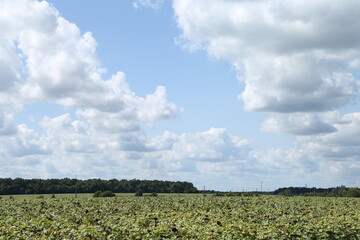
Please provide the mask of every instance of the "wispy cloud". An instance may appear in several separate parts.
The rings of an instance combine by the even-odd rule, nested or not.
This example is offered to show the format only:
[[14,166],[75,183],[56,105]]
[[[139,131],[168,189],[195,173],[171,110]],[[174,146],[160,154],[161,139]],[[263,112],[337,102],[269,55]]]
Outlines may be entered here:
[[137,0],[133,2],[134,9],[135,7],[136,9],[145,7],[150,8],[157,10],[161,8],[164,3],[164,0]]

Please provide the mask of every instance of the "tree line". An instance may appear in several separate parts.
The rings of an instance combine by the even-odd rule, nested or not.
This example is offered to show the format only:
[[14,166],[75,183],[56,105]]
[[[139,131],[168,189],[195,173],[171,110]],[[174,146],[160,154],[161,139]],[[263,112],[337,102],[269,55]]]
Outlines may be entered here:
[[136,179],[128,180],[124,179],[120,180],[116,179],[107,180],[99,179],[91,179],[85,180],[65,178],[59,179],[32,179],[14,178],[16,179],[8,178],[0,178],[0,195],[27,194],[48,194],[71,193],[93,193],[97,191],[110,191],[118,193],[134,193],[139,190],[145,193],[150,193],[154,192],[161,193],[196,193],[199,191],[192,185],[194,184],[188,182],[174,181],[148,180],[140,180]]
[[292,196],[300,195],[301,196],[312,196],[333,197],[360,197],[360,189],[358,188],[350,188],[343,186],[338,186],[340,187],[326,188],[320,188],[292,187],[280,188],[274,191],[273,193],[277,195]]

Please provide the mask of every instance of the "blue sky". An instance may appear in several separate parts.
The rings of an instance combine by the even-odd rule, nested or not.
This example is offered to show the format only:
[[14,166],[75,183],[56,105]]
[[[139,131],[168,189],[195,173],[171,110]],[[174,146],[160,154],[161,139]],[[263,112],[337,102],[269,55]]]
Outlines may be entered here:
[[358,109],[360,54],[360,36],[357,31],[360,19],[356,14],[360,6],[355,0],[345,6],[340,0],[311,2],[270,0],[257,2],[221,0],[197,1],[183,0],[163,1],[159,0],[115,1],[64,1],[0,0],[0,31],[0,112],[0,158],[3,166],[0,171],[1,177],[52,178],[70,177],[91,178],[126,178],[180,180],[193,182],[195,186],[218,190],[256,190],[262,181],[265,189],[274,189],[285,186],[308,186],[327,187],[341,185],[360,186],[360,145],[360,115]]

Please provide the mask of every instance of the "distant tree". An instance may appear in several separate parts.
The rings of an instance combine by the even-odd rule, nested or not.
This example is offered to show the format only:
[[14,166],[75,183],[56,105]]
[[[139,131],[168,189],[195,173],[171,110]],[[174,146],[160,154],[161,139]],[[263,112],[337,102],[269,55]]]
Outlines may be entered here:
[[281,194],[281,195],[286,196],[293,196],[294,195],[293,191],[289,188],[287,189],[285,189]]
[[26,179],[18,178],[14,179],[8,178],[0,178],[0,195],[27,194],[47,194],[70,193],[93,193],[97,191],[105,191],[133,193],[140,189],[144,192],[149,193],[153,192],[162,193],[167,193],[171,192],[178,193],[194,193],[199,192],[193,185],[192,183],[186,182],[178,182],[154,180],[141,180],[135,179],[129,180],[121,179],[123,180],[112,179],[110,180],[94,179],[83,180],[66,178],[60,179]]
[[346,193],[346,197],[360,197],[360,189],[358,188],[349,188]]

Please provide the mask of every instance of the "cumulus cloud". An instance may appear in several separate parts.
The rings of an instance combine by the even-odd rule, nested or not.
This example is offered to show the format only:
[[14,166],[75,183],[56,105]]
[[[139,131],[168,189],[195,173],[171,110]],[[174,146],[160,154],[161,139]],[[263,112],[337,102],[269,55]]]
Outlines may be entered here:
[[329,159],[336,160],[345,161],[354,161],[358,162],[358,156],[360,155],[360,151],[358,147],[360,143],[360,113],[349,113],[341,117],[338,121],[333,124],[338,130],[328,134],[311,137],[304,136],[298,139],[304,149],[305,149],[311,154],[315,154],[320,155]]
[[20,124],[22,125],[17,126],[17,134],[7,138],[5,142],[2,142],[3,145],[6,146],[6,152],[10,153],[11,156],[16,157],[21,157],[33,155],[46,155],[51,153],[51,150],[48,145],[44,140],[45,139],[33,130],[29,129],[26,125]]
[[[0,27],[2,34],[0,38],[1,46],[0,56],[1,82],[2,87],[0,91],[1,98],[5,98],[10,95],[15,98],[18,104],[22,104],[40,101],[52,101],[68,107],[78,108],[81,112],[90,112],[94,115],[103,115],[102,120],[106,118],[102,113],[112,113],[114,121],[124,120],[123,128],[137,129],[140,121],[145,121],[149,122],[174,117],[179,109],[167,100],[165,87],[159,86],[153,94],[149,94],[146,98],[139,97],[131,91],[125,79],[125,74],[120,72],[116,73],[109,79],[102,79],[102,74],[105,70],[101,67],[96,55],[96,41],[89,32],[82,34],[77,26],[61,17],[55,8],[45,2],[31,1],[27,0],[13,1],[3,0],[1,6]],[[4,117],[9,118],[9,113],[3,113],[1,129],[5,129],[6,122]],[[104,129],[107,123],[102,122]],[[101,124],[98,120],[97,125]],[[87,115],[78,113],[83,116]]]
[[[100,172],[106,173],[105,169],[112,165],[116,170],[111,174],[126,172],[124,168],[134,169],[138,166],[130,160],[142,158],[142,152],[152,151],[162,146],[148,146],[150,141],[142,129],[143,125],[170,118],[175,117],[180,110],[176,105],[168,101],[165,86],[157,86],[154,92],[142,97],[131,91],[124,73],[118,71],[108,79],[103,78],[104,69],[96,56],[97,43],[90,32],[82,33],[76,25],[64,19],[54,7],[45,1],[25,0],[14,1],[8,0],[0,0],[0,117],[0,148],[4,156],[2,163],[7,159],[15,165],[20,164],[29,165],[21,170],[21,174],[36,169],[30,164],[36,160],[36,167],[46,174],[57,176],[66,176],[73,171],[83,170],[87,176],[93,176]],[[59,116],[42,118],[36,131],[25,124],[16,125],[16,116],[28,103],[45,102],[60,104],[69,112]],[[139,5],[152,7],[160,6],[161,2],[139,1]]]
[[318,114],[318,115],[306,113],[293,113],[291,114],[281,114],[283,115],[276,114],[266,120],[262,125],[262,130],[266,132],[275,133],[286,133],[294,135],[310,135],[325,134],[334,132],[336,129],[332,124],[332,122],[326,122],[332,120],[328,116],[332,114]]
[[144,170],[149,174],[156,174],[158,176],[164,175],[168,177],[174,177],[181,178],[185,176],[189,179],[194,179],[197,183],[201,177],[206,178],[208,183],[216,174],[219,179],[224,179],[231,175],[245,175],[249,169],[254,169],[254,160],[249,157],[252,150],[252,146],[249,140],[239,138],[228,133],[225,129],[219,128],[210,128],[209,130],[201,132],[190,133],[186,133],[179,135],[173,133],[167,132],[155,138],[149,139],[145,145],[149,150],[143,154],[141,162]]
[[[294,121],[304,121],[305,126],[318,125],[322,126],[324,120],[328,126],[332,126],[337,130],[315,134],[313,130],[299,128],[300,132],[311,130],[310,132],[296,137],[295,147],[287,150],[281,149],[272,149],[265,152],[257,152],[254,157],[263,165],[267,166],[270,169],[277,169],[280,176],[284,174],[284,171],[289,171],[297,181],[301,180],[301,176],[306,175],[306,179],[313,181],[324,186],[335,186],[345,182],[349,185],[355,186],[360,183],[359,172],[360,172],[359,161],[360,152],[358,147],[360,143],[359,135],[360,131],[360,113],[350,113],[343,115],[336,113],[326,116],[320,116],[315,119],[308,116],[304,119],[299,116],[300,120]],[[286,119],[282,119],[284,126],[281,128],[286,128]],[[314,131],[319,132],[321,127]]]
[[[179,179],[188,174],[206,172],[210,164],[227,163],[228,167],[223,169],[230,170],[233,164],[245,169],[250,164],[247,159],[251,148],[251,142],[229,134],[225,129],[213,128],[203,132],[176,134],[168,132],[150,138],[143,130],[143,125],[157,121],[174,117],[180,110],[177,106],[167,100],[166,87],[158,86],[154,92],[142,97],[138,96],[131,90],[124,73],[118,71],[108,79],[103,79],[102,75],[104,71],[96,55],[97,44],[91,33],[82,33],[76,25],[61,17],[57,10],[46,2],[24,0],[16,1],[2,0],[0,22],[2,49],[0,57],[1,81],[4,85],[0,92],[1,113],[0,120],[0,145],[3,167],[7,158],[14,165],[6,164],[6,169],[11,173],[17,170],[20,175],[29,176],[29,172],[40,171],[36,177],[59,177],[77,174],[83,177],[116,177],[120,176],[132,178],[136,176],[162,178],[175,178]],[[44,101],[64,105],[69,112],[58,116],[44,116],[39,123],[39,130],[37,131],[24,124],[18,125],[14,124],[16,115],[25,104]],[[159,8],[163,1],[136,1],[133,6]],[[24,167],[13,167],[21,164]]]
[[283,1],[278,0],[256,1],[225,1],[215,0],[205,1],[175,0],[173,5],[176,15],[179,28],[183,31],[182,36],[186,46],[204,48],[212,56],[230,61],[239,72],[245,84],[245,88],[241,95],[245,108],[250,111],[279,112],[285,113],[294,112],[308,112],[333,110],[345,105],[358,93],[358,82],[350,71],[359,67],[358,60],[360,53],[360,35],[357,30],[360,26],[360,19],[355,17],[355,12],[360,9],[360,3],[354,0],[344,5],[342,1],[323,1],[304,2],[299,0]]
[[[263,130],[269,132],[285,132],[296,136],[296,148],[287,150],[273,149],[263,152],[254,151],[251,141],[232,135],[224,128],[212,128],[207,131],[177,134],[166,132],[154,137],[146,134],[142,125],[174,117],[180,110],[176,105],[168,101],[165,86],[157,86],[154,92],[142,97],[133,92],[128,84],[124,73],[117,72],[107,79],[103,79],[104,70],[96,55],[97,43],[91,33],[82,33],[76,25],[63,18],[56,9],[45,1],[21,0],[0,0],[0,159],[2,176],[41,177],[67,177],[76,175],[82,178],[131,178],[135,177],[194,181],[199,184],[209,182],[220,189],[224,186],[237,188],[239,183],[250,185],[261,178],[276,185],[280,177],[293,178],[293,183],[301,183],[306,173],[316,180],[329,172],[343,176],[347,174],[355,177],[360,167],[356,158],[359,154],[358,147],[359,115],[354,113],[343,116],[332,111],[346,104],[358,93],[358,83],[350,71],[360,66],[358,59],[359,34],[351,29],[357,29],[358,20],[348,18],[348,11],[358,12],[358,3],[354,1],[344,4],[321,1],[306,4],[293,0],[286,4],[281,1],[242,1],[220,0],[198,1],[174,0],[174,6],[179,26],[184,32],[180,39],[189,48],[204,48],[212,56],[230,61],[241,74],[246,87],[241,95],[247,110],[271,112],[270,117],[263,123]],[[17,115],[27,103],[46,102],[61,104],[69,112],[56,116],[41,117],[38,128],[16,123]],[[164,1],[133,1],[134,8],[145,7],[159,9]],[[321,8],[330,14],[318,14]],[[341,19],[349,28],[342,28]]]
[[225,129],[217,128],[212,128],[207,131],[195,133],[185,133],[179,136],[166,136],[171,139],[172,145],[171,150],[166,158],[173,159],[185,159],[197,161],[216,162],[221,162],[235,160],[242,160],[247,159],[248,154],[251,150],[251,145],[249,141],[229,134]]
[[[340,0],[328,1],[324,0],[312,1],[291,0],[287,1],[276,0],[254,1],[211,0],[207,1],[173,0],[173,6],[178,26],[182,33],[176,39],[176,43],[189,51],[204,50],[212,57],[230,62],[238,72],[239,79],[245,86],[239,97],[244,103],[245,110],[250,111],[264,112],[270,115],[261,126],[262,131],[273,133],[287,133],[295,136],[295,147],[290,149],[272,149],[261,152],[252,152],[256,167],[248,172],[264,171],[263,176],[268,176],[269,172],[274,171],[274,176],[288,176],[295,183],[299,183],[304,175],[309,179],[321,178],[323,183],[335,184],[327,174],[331,173],[340,179],[350,172],[354,178],[347,182],[358,183],[360,179],[354,176],[354,171],[358,174],[359,164],[357,159],[359,155],[357,131],[358,113],[341,114],[340,109],[355,100],[359,93],[359,80],[354,73],[360,69],[360,36],[359,32],[360,20],[357,13],[360,9],[360,2],[353,0],[346,3]],[[268,181],[280,181],[269,177]]]
[[11,135],[16,132],[16,128],[14,122],[15,118],[14,114],[10,113],[1,113],[0,111],[0,136],[3,135]]

